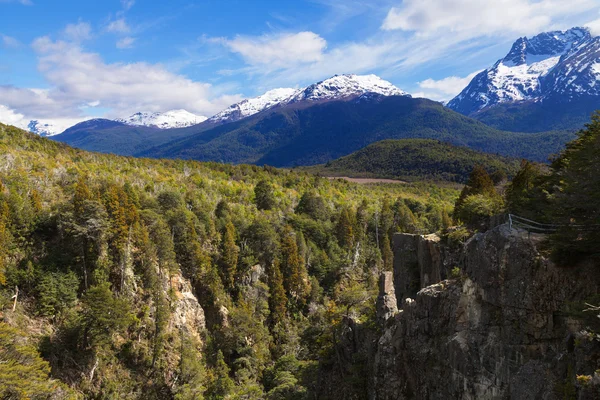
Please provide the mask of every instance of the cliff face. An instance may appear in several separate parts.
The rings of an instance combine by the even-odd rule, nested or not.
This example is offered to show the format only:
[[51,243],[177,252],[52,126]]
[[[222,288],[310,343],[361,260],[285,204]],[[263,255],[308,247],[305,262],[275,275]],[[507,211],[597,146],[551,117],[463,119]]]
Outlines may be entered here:
[[[399,234],[394,237],[395,255],[394,285],[382,277],[380,299],[390,299],[394,287],[399,311],[380,310],[380,318],[387,319],[376,347],[369,396],[373,399],[525,399],[600,398],[599,384],[600,378],[595,372],[600,366],[600,343],[582,332],[587,322],[564,311],[572,304],[582,304],[598,293],[600,287],[599,268],[591,263],[570,268],[560,268],[541,255],[539,249],[540,239],[501,225],[485,233],[475,235],[460,249],[453,251],[444,246],[438,238]],[[453,279],[441,280],[448,277],[452,268],[459,266],[461,273]],[[576,374],[591,377],[589,382],[584,382],[587,378],[576,379]]]

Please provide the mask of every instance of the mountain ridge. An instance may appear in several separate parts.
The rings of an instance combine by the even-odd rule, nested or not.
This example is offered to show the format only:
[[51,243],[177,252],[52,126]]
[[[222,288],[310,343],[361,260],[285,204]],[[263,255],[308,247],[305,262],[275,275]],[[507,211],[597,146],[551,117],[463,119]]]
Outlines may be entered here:
[[[583,121],[587,121],[592,111],[600,107],[600,37],[594,37],[589,29],[576,27],[565,31],[556,31],[541,33],[531,38],[523,37],[515,41],[508,54],[489,68],[477,74],[463,90],[446,105],[453,110],[480,120],[498,129],[505,129],[537,132],[547,129],[561,129],[569,125],[568,121],[574,121],[569,128],[575,131],[583,126]],[[526,112],[521,111],[521,121],[509,121],[504,125],[500,117],[504,111],[510,108],[514,109],[521,105],[539,118],[529,117]],[[546,118],[556,119],[556,113],[561,117],[552,125],[543,124]]]

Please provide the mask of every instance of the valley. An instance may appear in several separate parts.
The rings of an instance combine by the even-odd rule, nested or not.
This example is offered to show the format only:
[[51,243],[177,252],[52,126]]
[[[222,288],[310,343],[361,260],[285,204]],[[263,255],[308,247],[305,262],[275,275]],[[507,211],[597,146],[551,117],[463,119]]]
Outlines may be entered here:
[[600,7],[586,0],[566,5],[546,0],[495,3],[403,1],[395,5],[332,1],[288,2],[122,2],[46,4],[36,1],[0,1],[0,10],[8,16],[0,34],[0,148],[0,398],[10,400],[115,399],[142,400],[389,400],[498,399],[591,400],[600,398],[600,44],[599,21],[586,22]]

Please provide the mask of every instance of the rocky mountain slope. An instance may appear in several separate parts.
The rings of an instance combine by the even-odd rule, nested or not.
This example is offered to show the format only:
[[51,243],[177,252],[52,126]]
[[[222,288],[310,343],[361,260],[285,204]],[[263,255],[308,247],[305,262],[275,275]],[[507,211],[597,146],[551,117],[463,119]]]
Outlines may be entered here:
[[[524,37],[517,40],[506,57],[497,61],[493,66],[476,75],[466,88],[448,103],[448,107],[463,114],[472,116],[497,128],[524,131],[536,131],[567,128],[576,129],[589,119],[590,113],[600,105],[600,95],[598,82],[600,78],[600,37],[594,37],[587,28],[573,28],[566,31],[557,31],[542,33],[531,38]],[[502,114],[509,114],[505,119]]]
[[[590,339],[584,331],[588,322],[596,319],[594,313],[580,313],[588,300],[599,292],[600,281],[597,267],[591,262],[572,268],[560,268],[544,257],[540,250],[543,237],[512,229],[506,224],[471,238],[456,255],[434,237],[424,237],[399,234],[395,236],[395,256],[394,277],[398,311],[387,319],[383,333],[378,343],[374,366],[373,399],[431,398],[517,398],[521,399],[562,398],[571,391],[581,399],[593,399],[600,394],[600,376],[597,372],[600,342]],[[417,293],[406,290],[402,283],[413,276],[419,284]],[[460,272],[448,280],[454,265],[459,266]],[[575,380],[576,375],[590,378]]]
[[[544,237],[515,229],[503,224],[484,233],[477,233],[463,245],[452,244],[434,234],[425,236],[405,234],[394,234],[394,269],[381,275],[377,313],[382,332],[376,335],[351,318],[345,320],[345,326],[336,350],[340,361],[340,374],[349,374],[359,365],[369,377],[369,398],[374,400],[423,399],[597,399],[600,394],[600,343],[590,331],[600,328],[595,312],[582,312],[600,289],[600,275],[596,264],[589,260],[577,266],[559,267],[547,259],[541,249]],[[337,376],[327,375],[321,379],[331,382],[326,396],[337,399]]]

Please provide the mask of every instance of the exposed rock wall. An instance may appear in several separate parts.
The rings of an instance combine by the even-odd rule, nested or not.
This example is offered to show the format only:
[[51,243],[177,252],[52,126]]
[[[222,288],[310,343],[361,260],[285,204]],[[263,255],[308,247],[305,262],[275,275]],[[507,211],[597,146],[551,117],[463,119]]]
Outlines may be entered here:
[[[591,263],[571,268],[559,268],[539,253],[539,239],[501,225],[485,233],[474,235],[457,255],[447,251],[438,239],[411,235],[395,235],[394,240],[396,258],[394,275],[399,311],[387,320],[375,352],[370,393],[370,399],[525,399],[600,398],[595,371],[600,368],[600,343],[582,334],[583,322],[564,312],[568,304],[582,302],[600,292],[599,266]],[[462,278],[447,280],[448,270],[459,259]],[[578,384],[575,375],[595,377],[588,384]],[[424,287],[413,295],[410,288]]]

